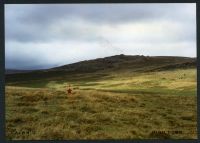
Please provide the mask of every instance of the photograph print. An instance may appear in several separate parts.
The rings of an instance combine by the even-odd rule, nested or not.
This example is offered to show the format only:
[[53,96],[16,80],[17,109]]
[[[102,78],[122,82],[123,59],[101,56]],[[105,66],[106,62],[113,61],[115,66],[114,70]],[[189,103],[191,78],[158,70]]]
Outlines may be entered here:
[[6,140],[102,140],[113,139],[117,140],[156,139],[197,139],[197,85],[196,8],[196,3],[151,3],[113,4],[5,4],[5,111]]

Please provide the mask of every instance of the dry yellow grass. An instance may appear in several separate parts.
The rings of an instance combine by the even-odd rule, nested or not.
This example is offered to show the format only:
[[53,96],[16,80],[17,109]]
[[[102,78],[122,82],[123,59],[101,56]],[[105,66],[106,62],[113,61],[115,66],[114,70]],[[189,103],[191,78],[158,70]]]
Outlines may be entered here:
[[[105,78],[101,78],[98,73],[83,75],[71,75],[62,79],[50,78],[48,80],[32,81],[17,82],[9,83],[6,87],[6,139],[19,140],[23,139],[30,140],[49,140],[85,139],[158,139],[197,139],[197,118],[196,73],[196,69],[192,69],[180,69],[156,72],[150,72],[142,73],[130,72],[111,73]],[[68,96],[66,94],[66,86],[70,83],[74,89],[75,94]]]
[[[196,122],[197,118],[196,111],[196,96],[154,95],[155,96],[145,94],[137,95],[133,95],[122,93],[103,92],[92,90],[86,91],[76,90],[76,94],[69,96],[66,95],[65,91],[58,90],[6,87],[6,135],[7,139],[19,140],[20,139],[29,139],[27,140],[36,139],[53,139],[51,140],[60,139],[133,139],[164,138],[179,139],[197,138],[196,129]],[[183,133],[174,133],[178,131]],[[166,131],[163,133],[159,131]]]

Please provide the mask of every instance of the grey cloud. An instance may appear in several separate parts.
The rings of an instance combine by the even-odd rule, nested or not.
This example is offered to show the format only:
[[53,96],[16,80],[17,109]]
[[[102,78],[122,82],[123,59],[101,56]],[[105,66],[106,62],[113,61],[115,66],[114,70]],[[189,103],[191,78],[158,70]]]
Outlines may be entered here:
[[[65,4],[44,4],[36,5],[32,4],[28,5],[12,5],[8,4],[5,8],[5,27],[6,49],[6,67],[21,68],[25,69],[44,68],[60,65],[87,59],[109,56],[113,54],[127,53],[134,54],[140,54],[161,55],[166,54],[170,55],[184,55],[195,56],[196,29],[195,25],[196,21],[195,8],[195,4]],[[124,25],[125,26],[132,25],[133,32],[129,33],[130,29],[120,29],[120,27]],[[179,52],[181,43],[190,43],[188,44],[183,44],[186,52]],[[135,24],[141,25],[140,29],[143,33],[134,28]],[[157,25],[162,31],[156,31]],[[173,52],[169,45],[175,48]],[[137,47],[140,47],[139,53],[137,53]],[[70,53],[70,56],[63,54],[64,53]],[[59,44],[51,45],[53,43],[61,43]],[[170,52],[166,52],[168,48]],[[55,55],[55,59],[51,57]],[[191,48],[186,48],[187,45]],[[152,28],[154,30],[147,30]],[[47,46],[40,46],[44,44]],[[71,45],[66,43],[72,43]],[[165,44],[169,46],[164,46]]]
[[[184,20],[187,15],[187,11],[194,9],[195,4],[192,6],[188,6],[188,4],[54,4],[56,5],[48,4],[43,4],[41,5],[23,5],[13,6],[13,11],[21,10],[20,14],[22,15],[18,15],[19,21],[25,21],[28,23],[37,23],[38,21],[42,24],[52,22],[52,21],[66,18],[67,19],[71,17],[79,17],[83,19],[86,19],[90,21],[103,22],[115,23],[118,22],[130,21],[151,20],[155,18],[158,20],[159,18],[163,18],[180,19]],[[12,8],[12,4],[10,7],[9,4],[7,8]],[[22,9],[24,9],[24,12],[22,12]],[[191,17],[186,17],[189,18]]]
[[[29,57],[24,56],[22,60],[21,58],[20,60],[20,57],[16,56],[18,57],[7,58],[6,61],[6,68],[9,69],[22,69],[27,70],[42,69],[48,69],[48,68],[56,66],[55,64],[49,63],[48,62],[44,63],[38,63],[37,59],[30,59],[30,57]],[[27,60],[24,59],[25,57]]]
[[[41,5],[6,5],[6,37],[9,41],[9,39],[25,42],[34,41],[40,41],[61,39],[68,40],[74,39],[79,40],[97,40],[99,35],[94,35],[92,38],[87,36],[87,29],[83,27],[79,27],[73,26],[73,21],[74,23],[82,21],[84,24],[95,25],[101,26],[106,24],[111,26],[123,23],[132,22],[148,22],[164,20],[178,21],[181,23],[185,22],[185,28],[191,27],[191,23],[188,23],[192,17],[193,19],[196,17],[185,12],[187,8],[188,9],[194,8],[185,4],[138,4],[98,4],[72,4],[62,5],[58,4],[54,5],[50,4],[43,4]],[[58,27],[61,21],[65,21],[70,23],[72,25],[63,25],[63,30],[59,32],[53,32],[51,26]],[[80,21],[75,21],[78,19]],[[193,32],[193,30],[190,31]]]

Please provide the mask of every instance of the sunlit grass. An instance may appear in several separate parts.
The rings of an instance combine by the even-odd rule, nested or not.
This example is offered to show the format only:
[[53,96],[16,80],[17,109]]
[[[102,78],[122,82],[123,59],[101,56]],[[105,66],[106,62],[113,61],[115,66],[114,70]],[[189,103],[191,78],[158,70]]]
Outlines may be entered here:
[[[6,138],[9,139],[62,139],[147,139],[155,138],[186,139],[197,138],[196,129],[197,131],[196,86],[196,69],[184,69],[178,70],[141,73],[128,72],[120,74],[112,73],[105,78],[101,78],[100,74],[94,73],[90,75],[74,75],[75,81],[72,74],[69,78],[70,80],[66,77],[62,80],[56,79],[36,81],[32,81],[14,84],[9,84],[6,88]],[[184,132],[181,134],[175,134],[170,132],[166,134],[161,134],[153,132],[158,130],[173,131],[179,130]],[[65,89],[70,83],[72,87],[74,94],[68,96]],[[29,134],[20,134],[20,131],[29,131]]]

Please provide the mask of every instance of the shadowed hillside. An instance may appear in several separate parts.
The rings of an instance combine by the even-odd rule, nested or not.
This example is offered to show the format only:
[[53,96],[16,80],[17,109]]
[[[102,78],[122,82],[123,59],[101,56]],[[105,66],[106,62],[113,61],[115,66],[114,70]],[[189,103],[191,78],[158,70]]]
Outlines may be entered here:
[[6,69],[5,72],[6,74],[10,74],[23,73],[31,72],[33,70],[22,70],[10,69]]
[[180,67],[195,66],[196,60],[195,58],[179,57],[159,56],[155,57],[143,56],[135,55],[137,56],[129,56],[121,54],[122,55],[118,55],[109,57],[102,58],[86,61],[82,61],[77,63],[66,65],[59,67],[53,68],[50,70],[64,70],[67,72],[72,72],[70,71],[77,72],[93,72],[103,70],[123,70],[121,69],[128,70],[135,70],[133,71],[141,70],[145,70],[157,68],[162,67],[164,68],[166,66],[170,68],[169,66],[171,65],[175,67],[173,68]]
[[124,54],[120,55],[119,55],[91,60],[83,61],[58,67],[53,68],[46,70],[30,71],[26,73],[25,74],[23,70],[23,73],[19,73],[10,75],[6,75],[6,81],[8,82],[21,80],[19,81],[28,80],[35,80],[43,78],[43,79],[60,77],[62,75],[73,75],[77,74],[98,73],[105,73],[99,75],[103,76],[109,74],[109,73],[114,71],[119,73],[128,71],[133,72],[157,71],[164,70],[168,70],[180,68],[187,68],[196,67],[196,58],[181,57],[161,56],[149,57],[151,56],[138,56],[140,55],[132,56],[122,55]]

